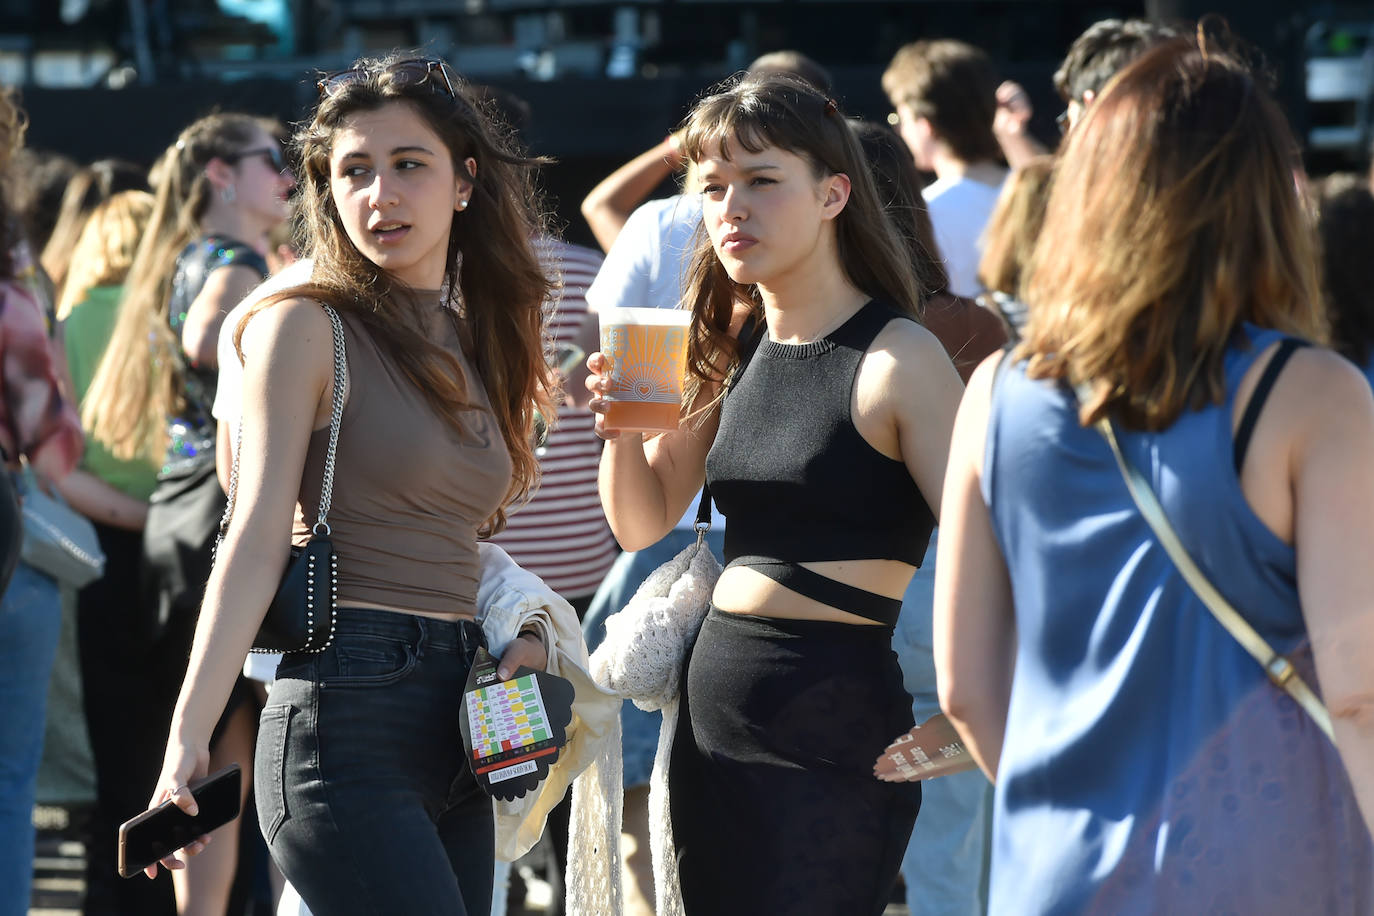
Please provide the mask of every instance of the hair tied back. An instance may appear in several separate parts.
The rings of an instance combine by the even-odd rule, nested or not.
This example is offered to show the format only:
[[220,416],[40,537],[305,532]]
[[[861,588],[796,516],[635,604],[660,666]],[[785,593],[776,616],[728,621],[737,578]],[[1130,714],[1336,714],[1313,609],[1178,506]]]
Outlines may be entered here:
[[836,101],[832,98],[827,97],[824,109],[826,116],[833,116],[837,114],[839,110]]

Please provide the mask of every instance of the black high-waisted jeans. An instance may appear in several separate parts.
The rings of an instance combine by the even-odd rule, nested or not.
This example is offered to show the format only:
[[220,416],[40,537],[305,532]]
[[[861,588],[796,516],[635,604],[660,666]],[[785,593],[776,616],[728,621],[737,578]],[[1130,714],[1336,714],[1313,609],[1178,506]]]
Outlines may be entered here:
[[260,721],[254,776],[259,821],[274,860],[316,916],[400,913],[485,916],[490,910],[494,845],[492,804],[470,775],[459,727],[463,690],[481,629],[470,621],[450,622],[386,611],[340,608],[334,643],[321,654],[292,653],[283,658]]

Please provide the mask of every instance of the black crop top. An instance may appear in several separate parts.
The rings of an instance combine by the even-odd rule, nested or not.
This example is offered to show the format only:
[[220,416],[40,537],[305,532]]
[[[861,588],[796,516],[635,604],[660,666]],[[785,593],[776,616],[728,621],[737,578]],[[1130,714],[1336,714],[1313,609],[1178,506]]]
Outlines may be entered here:
[[811,598],[886,623],[894,623],[901,602],[849,587],[796,566],[802,562],[890,558],[919,566],[936,521],[904,463],[879,453],[857,431],[851,417],[852,390],[860,361],[879,332],[894,318],[906,317],[889,306],[872,300],[835,331],[820,341],[794,345],[774,342],[760,329],[761,341],[738,373],[722,405],[719,429],[707,460],[707,478],[713,499],[727,519],[724,553],[729,565],[747,565]]

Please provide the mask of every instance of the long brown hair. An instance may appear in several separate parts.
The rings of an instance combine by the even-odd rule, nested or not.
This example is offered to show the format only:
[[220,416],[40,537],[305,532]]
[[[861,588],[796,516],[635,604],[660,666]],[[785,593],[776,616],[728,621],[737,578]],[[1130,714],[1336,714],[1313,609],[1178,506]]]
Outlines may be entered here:
[[128,459],[140,454],[160,454],[166,443],[166,419],[177,410],[181,351],[168,319],[173,277],[178,255],[187,244],[202,234],[201,222],[214,191],[204,171],[211,159],[231,157],[251,144],[263,130],[271,131],[269,123],[245,114],[220,113],[205,117],[188,126],[158,160],[150,176],[155,192],[153,212],[127,278],[118,318],[105,354],[94,376],[82,411],[85,428],[117,457]]
[[1053,156],[1041,155],[1031,159],[1011,173],[1003,187],[984,231],[984,250],[978,267],[978,278],[986,288],[1020,299],[1024,270],[1041,235],[1054,161]]
[[93,287],[123,285],[132,266],[139,244],[153,212],[154,196],[146,191],[131,190],[118,193],[94,207],[70,252],[70,267],[57,308],[57,320],[64,320],[76,305],[82,302]]
[[1293,143],[1283,116],[1249,69],[1228,55],[1179,39],[1154,49],[1120,72],[1070,135],[1055,171],[1043,230],[1028,270],[1025,289],[1031,309],[1019,355],[1029,356],[1029,375],[1089,384],[1092,392],[1079,411],[1084,425],[1109,412],[1134,429],[1160,429],[1169,426],[1184,409],[1222,403],[1225,396],[1224,357],[1244,321],[1323,342],[1325,335],[1310,235],[1290,170]]
[[910,151],[897,133],[889,125],[868,121],[858,121],[854,126],[869,164],[879,199],[899,236],[905,242],[922,292],[929,297],[947,289],[949,280],[936,242],[927,204],[921,194],[921,180]]
[[[321,98],[311,121],[295,136],[302,164],[297,210],[306,236],[307,255],[315,259],[311,285],[268,298],[263,307],[286,298],[305,295],[355,316],[453,429],[462,429],[462,413],[473,408],[458,358],[434,343],[416,323],[410,290],[360,253],[345,231],[330,191],[330,151],[336,133],[349,116],[399,102],[407,103],[447,145],[456,174],[467,175],[463,160],[471,156],[477,163],[471,207],[452,217],[445,281],[459,290],[475,367],[482,380],[515,469],[504,503],[482,529],[483,535],[500,531],[505,525],[505,505],[525,498],[537,483],[539,470],[532,443],[535,411],[553,418],[550,393],[555,386],[543,354],[544,304],[552,287],[532,244],[545,225],[531,169],[546,161],[523,156],[512,134],[475,99],[452,69],[434,69],[425,81],[393,70],[391,65],[412,56],[396,55],[381,59],[361,59],[353,65],[354,76]],[[449,79],[456,94],[450,95],[442,80]]]
[[[838,264],[854,287],[919,320],[925,301],[905,244],[883,208],[859,139],[834,102],[798,78],[776,73],[743,76],[726,83],[697,103],[683,125],[682,146],[685,158],[696,162],[728,141],[753,154],[776,147],[806,159],[817,179],[836,174],[846,174],[852,183],[848,202],[834,221]],[[730,278],[702,227],[685,282],[684,303],[693,313],[688,349],[689,380],[684,393],[684,404],[694,405],[704,386],[722,381],[738,359],[738,347],[729,334],[736,304],[745,304],[761,322],[764,311],[757,286],[738,284]]]

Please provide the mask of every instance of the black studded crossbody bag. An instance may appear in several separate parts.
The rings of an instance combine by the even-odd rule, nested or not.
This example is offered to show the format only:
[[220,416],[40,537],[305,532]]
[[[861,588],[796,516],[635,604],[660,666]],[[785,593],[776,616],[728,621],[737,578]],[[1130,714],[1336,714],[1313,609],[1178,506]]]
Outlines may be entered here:
[[[319,511],[309,540],[300,546],[292,546],[286,568],[253,642],[251,651],[260,653],[321,652],[328,648],[334,636],[337,606],[337,558],[330,538],[331,530],[327,520],[331,505],[336,450],[342,414],[346,381],[346,347],[341,320],[334,309],[324,305],[332,326],[334,363],[332,405]],[[236,440],[227,504],[220,526],[216,552],[226,533],[234,508],[238,480],[239,444]]]

